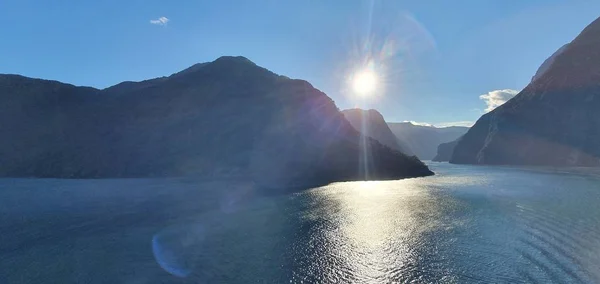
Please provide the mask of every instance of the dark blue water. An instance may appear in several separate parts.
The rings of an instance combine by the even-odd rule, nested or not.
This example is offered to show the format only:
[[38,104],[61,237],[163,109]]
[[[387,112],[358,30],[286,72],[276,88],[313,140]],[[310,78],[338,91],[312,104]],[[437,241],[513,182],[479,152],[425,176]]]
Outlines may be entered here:
[[12,179],[0,180],[0,273],[3,283],[391,283],[396,282],[435,283],[595,283],[600,282],[600,177],[591,170],[460,166],[434,163],[431,168],[438,174],[432,177],[395,181],[338,183],[290,194],[261,196],[251,183],[204,182],[176,179],[104,180],[34,180]]

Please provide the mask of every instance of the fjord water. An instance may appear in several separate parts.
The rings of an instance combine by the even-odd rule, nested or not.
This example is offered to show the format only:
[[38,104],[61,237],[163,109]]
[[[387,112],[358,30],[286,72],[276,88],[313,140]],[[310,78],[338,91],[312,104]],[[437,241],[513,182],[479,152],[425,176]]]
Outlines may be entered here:
[[210,182],[187,179],[57,180],[47,179],[0,179],[0,271],[5,283],[380,283],[404,282],[593,283],[600,281],[600,177],[591,170],[470,166],[432,163],[436,176],[395,181],[345,182],[290,193],[260,194],[253,184],[240,182]]

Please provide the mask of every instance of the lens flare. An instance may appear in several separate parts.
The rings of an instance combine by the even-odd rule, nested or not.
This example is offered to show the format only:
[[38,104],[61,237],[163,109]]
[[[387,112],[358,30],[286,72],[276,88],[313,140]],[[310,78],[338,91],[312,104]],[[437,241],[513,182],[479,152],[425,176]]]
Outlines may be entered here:
[[372,94],[377,89],[378,79],[376,73],[371,70],[363,70],[356,73],[353,78],[353,83],[352,81],[354,91],[358,94],[362,96],[366,96]]
[[167,272],[175,276],[182,278],[188,277],[192,273],[195,266],[195,262],[196,258],[199,254],[200,249],[206,233],[203,224],[186,224],[167,228],[154,235],[152,239],[152,249],[156,262]]

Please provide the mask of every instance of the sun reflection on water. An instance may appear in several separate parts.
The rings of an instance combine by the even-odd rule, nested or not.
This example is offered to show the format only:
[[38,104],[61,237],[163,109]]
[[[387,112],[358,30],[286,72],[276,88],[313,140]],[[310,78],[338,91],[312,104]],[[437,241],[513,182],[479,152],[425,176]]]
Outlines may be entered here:
[[[423,179],[411,179],[400,181],[368,181],[336,183],[309,192],[321,208],[305,218],[326,220],[331,226],[322,237],[330,249],[327,253],[336,260],[328,264],[330,273],[335,273],[336,269],[341,269],[336,273],[342,273],[347,281],[386,283],[400,279],[406,279],[404,273],[419,265],[417,249],[423,248],[427,241],[425,237],[426,233],[443,225],[441,216],[452,206],[451,201],[441,202],[432,191],[422,185]],[[324,275],[330,279],[330,275]]]

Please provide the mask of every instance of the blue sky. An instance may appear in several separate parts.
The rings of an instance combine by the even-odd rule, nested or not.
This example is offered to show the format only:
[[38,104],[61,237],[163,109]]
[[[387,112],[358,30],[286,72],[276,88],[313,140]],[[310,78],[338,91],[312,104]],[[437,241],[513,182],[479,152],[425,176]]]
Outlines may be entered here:
[[[558,48],[571,40],[588,24],[600,15],[600,0],[539,0],[517,1],[502,0],[358,1],[319,1],[315,0],[293,1],[264,0],[260,1],[179,1],[128,0],[83,1],[3,0],[0,4],[0,73],[12,73],[102,88],[127,80],[141,80],[171,74],[199,62],[211,61],[222,55],[242,55],[279,74],[307,80],[333,98],[341,109],[353,107],[374,108],[380,110],[388,121],[417,121],[441,125],[463,121],[475,121],[488,106],[480,97],[496,90],[520,90],[528,83],[540,64]],[[373,96],[359,97],[351,91],[349,79],[355,71],[364,68],[369,61],[380,78],[379,87]]]

